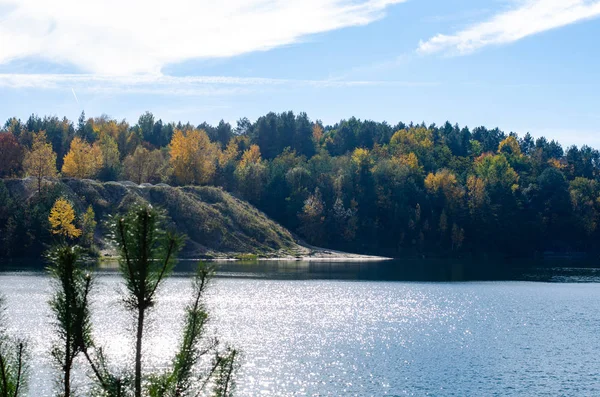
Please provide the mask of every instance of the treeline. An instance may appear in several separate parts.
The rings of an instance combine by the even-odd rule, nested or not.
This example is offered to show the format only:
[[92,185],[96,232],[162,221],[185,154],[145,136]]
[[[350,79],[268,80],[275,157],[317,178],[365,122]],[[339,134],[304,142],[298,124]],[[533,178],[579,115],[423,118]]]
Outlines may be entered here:
[[[346,250],[397,256],[420,254],[460,255],[481,253],[508,256],[521,256],[544,252],[592,252],[597,250],[600,233],[597,227],[600,210],[600,152],[587,146],[563,148],[555,141],[480,127],[472,129],[448,123],[441,125],[390,124],[352,118],[329,126],[309,119],[305,113],[284,112],[280,114],[270,113],[253,122],[245,118],[238,121],[234,127],[222,120],[217,126],[166,123],[145,112],[134,126],[108,117],[87,118],[83,113],[76,124],[63,118],[31,116],[27,121],[8,119],[0,135],[0,177],[33,176],[41,192],[44,179],[58,176],[107,180],[130,180],[136,183],[167,183],[172,185],[207,184],[220,186],[250,202],[312,244]],[[5,254],[15,236],[28,230],[24,223],[33,215],[23,213],[22,203],[9,203],[1,200],[0,216]]]

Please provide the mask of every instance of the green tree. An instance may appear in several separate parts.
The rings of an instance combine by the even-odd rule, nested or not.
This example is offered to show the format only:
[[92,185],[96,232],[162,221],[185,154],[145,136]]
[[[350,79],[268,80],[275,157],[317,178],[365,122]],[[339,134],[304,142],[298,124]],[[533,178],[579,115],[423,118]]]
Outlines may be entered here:
[[143,147],[138,146],[133,154],[126,157],[124,163],[124,167],[123,171],[125,178],[138,184],[145,183],[158,183],[166,180],[169,174],[168,164],[164,154],[159,150],[149,150]]
[[116,245],[120,255],[119,268],[127,289],[127,295],[125,299],[126,307],[136,315],[136,332],[134,385],[135,397],[142,397],[142,347],[147,312],[154,304],[158,288],[173,269],[176,257],[183,243],[183,237],[163,231],[161,227],[161,214],[151,207],[139,206],[128,212],[125,216],[116,218],[112,226]]
[[[136,319],[135,336],[135,353],[133,377],[131,382],[111,373],[101,349],[94,346],[93,341],[86,339],[88,344],[83,351],[92,367],[101,394],[109,397],[126,396],[177,397],[189,397],[201,395],[211,383],[215,384],[215,395],[229,395],[234,384],[233,374],[237,351],[231,348],[221,351],[217,349],[218,341],[214,340],[207,344],[203,341],[208,315],[204,302],[204,295],[211,277],[212,269],[201,264],[193,283],[193,299],[186,308],[182,339],[180,341],[178,350],[169,369],[161,373],[142,373],[143,358],[142,354],[147,312],[156,304],[156,294],[161,285],[171,272],[175,263],[175,258],[183,242],[183,237],[163,230],[164,219],[161,213],[149,206],[140,205],[132,208],[126,215],[113,219],[111,224],[112,238],[120,253],[119,269],[126,288],[126,292],[123,300],[127,309],[133,313]],[[208,370],[199,368],[207,354],[213,354],[214,358],[210,362]]]
[[[208,319],[208,313],[203,301],[204,295],[211,278],[212,268],[200,264],[195,278],[193,282],[193,298],[186,308],[183,333],[179,346],[170,368],[164,374],[152,376],[149,386],[149,395],[153,397],[187,397],[197,396],[204,392],[211,379],[213,380],[213,396],[231,396],[235,385],[233,374],[237,361],[238,351],[230,347],[222,351],[215,350],[219,340],[213,340],[208,349],[202,345],[202,341]],[[203,357],[209,353],[213,354],[209,371],[204,373],[197,368]]]
[[321,194],[317,187],[314,193],[309,196],[305,201],[303,209],[299,216],[301,223],[299,230],[309,243],[313,244],[317,244],[323,240],[324,234],[325,209]]
[[89,296],[92,280],[90,275],[81,259],[80,249],[76,246],[71,246],[64,244],[52,248],[48,254],[51,265],[48,269],[53,280],[54,290],[50,305],[56,321],[57,334],[59,339],[52,349],[52,356],[61,370],[62,376],[60,384],[60,395],[66,397],[71,396],[72,372],[75,358],[86,350],[91,343],[91,325],[89,307]]
[[109,134],[102,134],[99,141],[99,145],[102,156],[102,160],[101,162],[102,166],[98,175],[100,180],[116,180],[121,173],[123,167],[120,158],[120,154],[117,142]]
[[85,247],[89,248],[93,246],[95,232],[97,223],[95,219],[95,214],[91,205],[87,209],[83,216],[82,220],[81,239],[81,244]]
[[576,224],[585,231],[585,234],[589,236],[597,230],[598,221],[600,220],[600,189],[596,181],[580,177],[576,177],[570,184],[569,190],[575,218]]
[[474,166],[475,171],[477,176],[483,180],[488,187],[495,189],[499,189],[505,191],[509,191],[517,187],[519,176],[510,165],[505,156],[501,154],[502,155],[484,155],[477,159]]

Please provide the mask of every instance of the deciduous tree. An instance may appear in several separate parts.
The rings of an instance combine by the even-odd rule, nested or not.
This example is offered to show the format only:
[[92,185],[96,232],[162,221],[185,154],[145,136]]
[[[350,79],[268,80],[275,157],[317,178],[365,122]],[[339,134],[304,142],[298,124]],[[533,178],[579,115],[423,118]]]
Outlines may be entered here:
[[17,176],[21,171],[24,154],[24,151],[22,147],[18,142],[15,136],[11,133],[0,133],[0,177],[6,177]]
[[101,134],[99,141],[100,150],[102,154],[102,166],[99,173],[99,178],[103,180],[116,180],[120,174],[123,168],[120,159],[120,154],[117,142],[109,134]]
[[93,245],[95,232],[97,223],[95,219],[95,214],[91,205],[87,209],[83,216],[82,220],[81,239],[81,244],[85,247],[89,248]]
[[324,229],[323,225],[325,221],[325,206],[323,202],[321,194],[318,188],[305,200],[302,212],[298,215],[301,222],[299,230],[309,243],[316,244],[323,240]]
[[218,152],[215,144],[211,143],[206,133],[201,130],[194,129],[186,131],[178,130],[175,131],[169,147],[170,151],[170,162],[173,169],[173,174],[177,183],[182,185],[197,184],[205,184],[212,180],[216,169],[217,154]]
[[31,150],[26,153],[23,164],[26,175],[30,175],[36,178],[38,187],[38,193],[41,193],[42,182],[44,178],[51,178],[57,176],[56,161],[56,155],[52,148],[51,144],[47,143],[45,131],[41,131],[34,135],[33,142]]
[[77,178],[92,178],[96,176],[102,166],[103,154],[100,146],[96,144],[92,145],[84,141],[78,137],[75,137],[71,143],[70,150],[65,156],[62,171],[65,175]]
[[248,200],[254,203],[258,203],[262,196],[264,185],[266,181],[267,169],[262,159],[260,150],[257,145],[252,145],[249,149],[245,151],[240,162],[237,167],[235,172],[235,176],[239,189],[244,197]]
[[149,150],[143,147],[138,146],[133,154],[126,157],[124,163],[124,167],[123,171],[125,178],[138,184],[145,183],[159,183],[168,178],[168,164],[161,150]]
[[76,227],[74,223],[75,221],[75,212],[71,204],[65,198],[59,198],[55,203],[50,212],[48,220],[50,224],[52,233],[66,239],[73,239],[79,237],[81,234],[81,230]]

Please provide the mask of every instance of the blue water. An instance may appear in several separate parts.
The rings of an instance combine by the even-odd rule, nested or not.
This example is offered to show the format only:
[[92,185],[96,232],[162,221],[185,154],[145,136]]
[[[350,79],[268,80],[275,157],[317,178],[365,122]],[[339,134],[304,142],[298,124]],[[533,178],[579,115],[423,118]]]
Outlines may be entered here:
[[[211,330],[244,353],[237,379],[237,396],[465,396],[600,395],[600,284],[568,282],[580,279],[561,279],[560,283],[513,281],[443,283],[438,282],[358,281],[293,277],[274,277],[269,273],[251,272],[243,273],[227,272],[225,277],[215,279],[206,302],[212,314]],[[29,338],[36,359],[32,369],[30,396],[52,396],[55,376],[49,356],[52,322],[47,305],[50,290],[49,279],[41,272],[0,272],[0,292],[7,297],[10,330]],[[94,296],[93,313],[96,338],[107,347],[108,356],[120,366],[130,363],[132,342],[128,335],[132,322],[120,305],[120,279],[113,273],[103,273],[98,278]],[[190,279],[182,274],[168,280],[160,293],[159,302],[153,313],[146,353],[147,367],[158,368],[170,361],[179,333],[183,307],[190,297]],[[77,382],[86,383],[83,374]]]

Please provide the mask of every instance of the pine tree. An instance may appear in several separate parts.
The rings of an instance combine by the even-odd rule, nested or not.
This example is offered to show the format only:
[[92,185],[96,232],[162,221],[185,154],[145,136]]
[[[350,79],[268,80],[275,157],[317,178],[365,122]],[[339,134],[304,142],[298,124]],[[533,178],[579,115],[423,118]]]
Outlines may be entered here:
[[60,395],[66,397],[71,396],[71,378],[74,361],[77,356],[85,351],[91,343],[91,325],[89,307],[89,295],[92,283],[91,275],[86,270],[81,259],[81,252],[79,247],[62,244],[50,250],[48,256],[51,263],[49,270],[54,286],[54,294],[49,304],[56,320],[57,334],[60,340],[52,349],[51,354],[62,371],[62,380],[60,384]]

